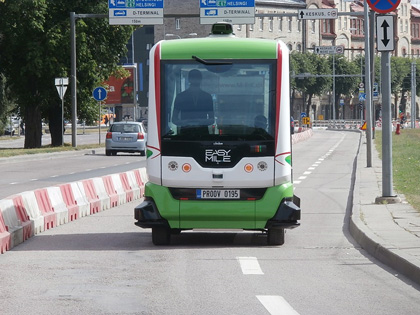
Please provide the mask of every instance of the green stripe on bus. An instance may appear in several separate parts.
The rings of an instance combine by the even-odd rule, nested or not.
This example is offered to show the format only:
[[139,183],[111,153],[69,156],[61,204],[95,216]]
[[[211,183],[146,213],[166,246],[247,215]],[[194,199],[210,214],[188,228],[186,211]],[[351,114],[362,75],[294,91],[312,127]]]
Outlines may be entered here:
[[[169,40],[161,42],[161,60],[190,60],[193,54],[202,59],[276,59],[277,42],[272,40],[252,39],[240,39],[230,37],[218,39],[212,38],[174,40]],[[223,50],[219,49],[223,46]]]

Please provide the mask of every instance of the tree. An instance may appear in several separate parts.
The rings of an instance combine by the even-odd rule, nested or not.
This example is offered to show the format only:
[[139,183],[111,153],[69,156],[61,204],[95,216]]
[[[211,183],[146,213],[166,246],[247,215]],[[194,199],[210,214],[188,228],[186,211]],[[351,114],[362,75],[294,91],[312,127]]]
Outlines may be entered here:
[[[339,98],[343,95],[351,95],[356,88],[359,80],[357,77],[335,77],[335,95],[333,96],[335,101],[335,109],[336,117],[333,118],[338,118],[337,115],[339,112]],[[342,55],[336,55],[334,56],[329,56],[330,63],[331,67],[335,66],[335,75],[351,75],[358,74],[359,68],[352,62],[348,60]]]
[[[65,0],[61,1],[47,0],[16,0],[0,2],[0,9],[3,17],[0,22],[0,31],[3,35],[2,49],[0,51],[0,67],[7,77],[10,88],[17,100],[26,124],[25,148],[41,147],[42,119],[46,119],[49,123],[53,146],[62,145],[63,141],[63,128],[61,118],[61,103],[54,85],[54,77],[67,77],[70,73],[70,17],[69,12],[84,13],[107,13],[107,2],[100,0]],[[83,119],[92,120],[93,108],[96,104],[91,97],[93,88],[104,81],[116,70],[120,57],[126,53],[126,44],[134,29],[130,26],[110,26],[107,19],[78,19],[77,23],[78,105],[78,116]],[[65,100],[65,116],[70,117],[70,93],[67,93]]]

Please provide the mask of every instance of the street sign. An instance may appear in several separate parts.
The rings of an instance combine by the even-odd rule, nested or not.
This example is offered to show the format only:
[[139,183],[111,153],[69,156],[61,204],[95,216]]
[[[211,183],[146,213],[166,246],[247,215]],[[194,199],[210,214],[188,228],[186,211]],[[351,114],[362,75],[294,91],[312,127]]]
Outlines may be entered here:
[[373,100],[378,100],[379,98],[378,83],[374,83],[373,86]]
[[379,52],[386,51],[392,51],[395,49],[394,30],[394,19],[393,15],[378,15],[376,19],[377,37],[377,49]]
[[92,94],[95,100],[99,101],[103,101],[107,96],[107,92],[105,88],[101,87],[96,87],[98,88],[95,88]]
[[359,101],[365,101],[366,99],[366,93],[359,93]]
[[397,8],[400,3],[401,0],[377,0],[371,1],[373,0],[367,0],[369,7],[374,11],[378,13],[385,14],[393,11]]
[[200,24],[213,24],[219,22],[225,22],[233,24],[255,24],[255,0],[230,1],[224,0],[200,0]]
[[307,125],[311,124],[310,123],[310,118],[308,117],[303,117],[302,120],[302,124]]
[[108,0],[109,4],[109,25],[148,25],[163,24],[163,12],[164,0]]
[[60,99],[63,100],[65,93],[67,89],[67,87],[69,83],[69,79],[66,77],[64,78],[55,78],[55,85],[57,89]]
[[305,9],[299,10],[298,15],[298,19],[310,20],[319,19],[337,19],[338,17],[338,9],[334,8],[336,9]]
[[303,118],[307,116],[308,115],[304,112],[303,111],[300,115],[301,118]]
[[316,53],[314,54],[343,54],[344,52],[344,46],[315,46],[314,52]]

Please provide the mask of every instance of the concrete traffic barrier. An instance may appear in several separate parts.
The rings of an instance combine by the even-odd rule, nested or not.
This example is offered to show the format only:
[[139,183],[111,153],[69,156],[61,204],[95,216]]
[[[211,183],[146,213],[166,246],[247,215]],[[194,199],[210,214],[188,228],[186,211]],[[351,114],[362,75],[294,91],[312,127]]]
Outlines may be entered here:
[[[49,215],[45,219],[40,209],[34,191],[29,191],[18,194],[22,197],[22,202],[21,206],[24,208],[30,219],[34,224],[34,234],[43,233],[48,222],[50,226],[50,222],[55,220],[55,213],[52,213],[52,220],[48,220],[51,219],[51,215]],[[19,202],[21,200],[15,199]]]
[[111,205],[110,198],[106,190],[106,188],[104,182],[102,178],[96,177],[97,178],[92,178],[92,181],[99,199],[101,202],[101,209],[104,210],[110,209]]
[[119,200],[119,196],[113,184],[113,181],[111,176],[104,176],[102,178],[105,189],[106,192],[109,197],[110,201],[110,207],[115,207],[121,204]]
[[44,217],[45,227],[44,225],[44,230],[47,230],[55,227],[60,224],[62,220],[64,220],[64,215],[61,213],[56,213],[53,208],[51,202],[49,198],[47,189],[39,189],[34,191],[38,206],[41,212]]
[[71,221],[78,219],[81,215],[80,216],[79,206],[78,206],[72,190],[72,188],[70,184],[64,184],[58,186],[60,190],[63,200],[68,210],[68,220]]
[[[91,204],[88,199],[84,192],[83,184],[81,183],[79,184],[83,187],[81,188],[79,187],[78,182],[74,182],[70,183],[71,190],[76,204],[77,204],[79,211],[79,217],[82,217],[90,215],[90,212]],[[99,203],[98,206],[99,208]]]
[[102,204],[96,191],[95,186],[92,179],[88,179],[90,180],[83,180],[82,182],[78,182],[80,183],[79,188],[81,188],[81,190],[85,192],[85,194],[87,197],[91,206],[90,207],[90,214],[94,214],[98,212],[102,211]]
[[48,187],[46,188],[50,202],[51,203],[52,209],[57,215],[57,223],[58,225],[65,224],[69,222],[70,214],[66,204],[64,202],[60,188],[58,186],[54,186],[52,187]]
[[2,254],[11,248],[11,236],[9,232],[8,233],[8,229],[5,224],[3,218],[1,210],[0,213],[0,254]]
[[128,177],[127,172],[123,173],[120,173],[119,175],[123,189],[124,189],[126,196],[126,202],[131,202],[134,198],[134,192],[132,187],[129,181]]
[[12,199],[4,199],[0,201],[0,215],[2,213],[5,226],[10,234],[10,249],[17,245],[24,241],[24,229],[21,222],[18,218],[14,204]]
[[133,199],[139,199],[141,195],[141,188],[139,184],[136,179],[134,171],[129,171],[125,173],[127,177],[128,181],[129,184],[133,193]]
[[[104,178],[93,178],[86,180],[24,192],[10,196],[0,201],[0,252],[2,253],[19,244],[36,234],[76,219],[80,217],[89,215],[110,208],[110,197],[105,189]],[[144,184],[148,181],[146,170],[142,168],[127,172],[106,176],[111,190],[117,197],[117,205],[144,197]]]
[[8,199],[12,200],[17,217],[21,224],[23,228],[23,241],[27,240],[28,239],[34,235],[35,228],[34,227],[34,221],[31,220],[30,217],[25,208],[22,196],[18,195],[14,195],[7,198]]
[[127,195],[122,183],[121,179],[119,175],[120,174],[112,174],[110,176],[112,180],[113,185],[117,194],[119,197],[119,205],[124,204],[127,202]]

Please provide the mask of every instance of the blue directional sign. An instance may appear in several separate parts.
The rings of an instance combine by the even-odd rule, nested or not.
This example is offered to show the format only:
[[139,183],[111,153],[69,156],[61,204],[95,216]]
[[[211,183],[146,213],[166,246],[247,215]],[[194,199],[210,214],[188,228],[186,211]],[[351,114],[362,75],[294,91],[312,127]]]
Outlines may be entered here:
[[163,24],[163,16],[164,0],[108,0],[109,4],[109,25],[148,25]]
[[401,0],[367,0],[369,7],[376,12],[384,14],[394,11],[398,6],[399,5]]
[[255,0],[243,0],[239,1],[223,0],[200,0],[200,24],[213,24],[219,22],[227,22],[233,24],[255,24]]
[[359,101],[365,101],[366,99],[366,93],[359,93]]
[[98,87],[94,89],[92,94],[95,100],[99,101],[103,101],[107,96],[107,92],[105,88],[101,87]]

